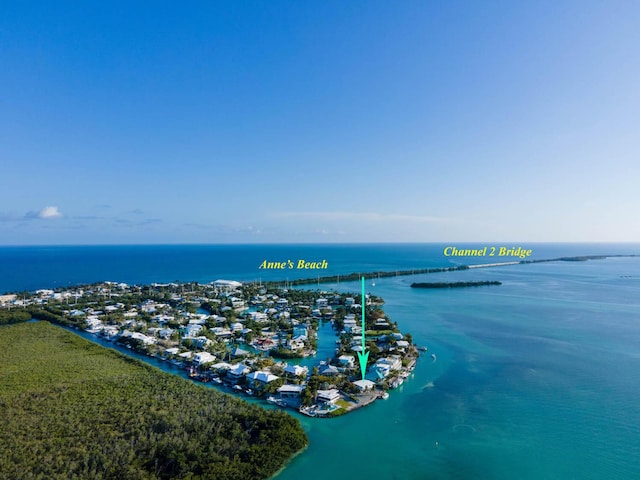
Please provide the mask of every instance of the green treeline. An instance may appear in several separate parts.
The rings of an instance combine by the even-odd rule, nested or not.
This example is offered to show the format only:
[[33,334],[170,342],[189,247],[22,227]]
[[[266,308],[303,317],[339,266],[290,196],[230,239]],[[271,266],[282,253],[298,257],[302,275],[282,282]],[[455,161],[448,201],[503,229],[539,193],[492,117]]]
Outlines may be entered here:
[[0,309],[0,325],[6,325],[10,324],[23,322],[27,321],[31,319],[31,315],[26,311],[22,309],[11,309],[13,310],[5,309]]
[[499,281],[468,281],[466,282],[430,282],[412,283],[410,288],[450,288],[473,287],[481,286],[498,285],[503,284]]
[[282,411],[268,411],[228,395],[197,385],[95,344],[45,322],[7,326],[0,328],[0,454],[0,479],[59,479],[80,478],[103,479],[254,479],[270,477],[284,465],[292,455],[307,445],[307,437],[296,420]]

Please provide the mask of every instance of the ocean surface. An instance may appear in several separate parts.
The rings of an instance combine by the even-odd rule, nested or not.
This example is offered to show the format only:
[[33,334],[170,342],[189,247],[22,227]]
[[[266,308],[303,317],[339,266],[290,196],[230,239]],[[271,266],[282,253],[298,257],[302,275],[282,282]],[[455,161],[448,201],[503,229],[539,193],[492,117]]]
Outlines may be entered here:
[[[343,478],[401,479],[640,479],[640,258],[611,258],[584,262],[552,262],[367,280],[367,291],[383,297],[387,314],[430,351],[422,356],[413,375],[389,399],[335,419],[312,419],[296,414],[309,434],[311,445],[282,471],[277,480]],[[135,283],[166,282],[175,280],[207,282],[220,278],[244,280],[290,279],[318,275],[295,271],[270,272],[258,269],[260,262],[291,259],[328,260],[329,269],[318,274],[328,275],[379,270],[397,270],[510,260],[491,258],[444,258],[444,245],[300,245],[69,247],[0,247],[0,291],[20,291],[107,280]],[[640,254],[640,244],[530,244],[534,258],[600,254]],[[461,281],[465,280],[500,280],[501,286],[440,290],[419,290],[408,288],[413,281]],[[358,282],[320,285],[322,290],[360,291]],[[321,337],[320,342],[327,345],[334,339]]]

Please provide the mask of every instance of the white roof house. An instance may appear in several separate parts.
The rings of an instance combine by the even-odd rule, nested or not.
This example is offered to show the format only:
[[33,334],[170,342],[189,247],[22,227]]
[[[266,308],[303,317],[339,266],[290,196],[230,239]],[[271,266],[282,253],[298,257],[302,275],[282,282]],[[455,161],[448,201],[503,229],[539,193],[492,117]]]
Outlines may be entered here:
[[294,376],[306,376],[308,373],[308,367],[304,366],[305,367],[298,365],[287,365],[284,370],[285,373]]
[[306,387],[305,385],[295,385],[285,384],[278,388],[277,392],[279,393],[281,397],[290,398],[294,398],[300,396],[302,392]]
[[208,363],[212,363],[215,359],[216,357],[208,352],[198,352],[194,357],[194,362],[199,365],[203,365]]
[[250,381],[254,383],[258,383],[267,384],[280,378],[274,375],[269,372],[261,371],[256,371],[246,375],[246,378]]
[[242,287],[242,285],[240,282],[229,280],[217,280],[212,283],[216,289],[220,291],[229,293],[234,291]]
[[249,373],[250,370],[246,365],[242,364],[236,364],[236,365],[228,371],[229,375],[235,378],[239,378],[243,376],[248,373]]
[[317,400],[328,403],[333,403],[341,398],[340,392],[336,389],[332,389],[328,390],[317,390]]
[[362,392],[374,389],[376,385],[373,381],[365,379],[363,380],[358,380],[353,382],[354,385]]
[[353,367],[354,367],[355,363],[355,357],[351,355],[341,355],[338,359],[339,363],[344,366]]

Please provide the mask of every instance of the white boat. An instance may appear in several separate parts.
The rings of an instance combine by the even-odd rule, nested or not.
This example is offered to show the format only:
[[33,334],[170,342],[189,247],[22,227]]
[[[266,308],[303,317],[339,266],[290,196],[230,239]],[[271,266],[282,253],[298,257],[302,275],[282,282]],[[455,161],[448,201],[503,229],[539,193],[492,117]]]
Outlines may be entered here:
[[383,392],[381,396],[381,398],[385,400],[389,398],[389,393],[387,392]]

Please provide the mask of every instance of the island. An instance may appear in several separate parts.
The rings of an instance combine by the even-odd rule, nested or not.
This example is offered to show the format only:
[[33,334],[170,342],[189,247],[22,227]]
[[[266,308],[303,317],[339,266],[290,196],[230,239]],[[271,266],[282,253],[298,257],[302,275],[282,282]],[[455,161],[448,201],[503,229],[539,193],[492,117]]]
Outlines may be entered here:
[[[410,334],[402,332],[383,310],[384,301],[377,296],[353,294],[286,288],[276,283],[243,283],[231,280],[218,280],[204,285],[195,282],[137,285],[109,282],[8,295],[0,297],[0,322],[34,319],[48,321],[67,328],[81,330],[102,340],[163,361],[180,368],[194,381],[207,383],[227,392],[255,398],[314,417],[325,418],[344,414],[388,396],[387,391],[399,387],[414,369],[419,353]],[[369,352],[367,368],[363,377],[357,355],[362,349],[363,333],[365,338],[365,350]],[[318,356],[319,330],[322,330],[322,358]],[[364,304],[364,332],[362,320]]]
[[411,288],[457,288],[472,287],[485,286],[502,285],[501,281],[468,281],[466,282],[419,282],[411,284]]

